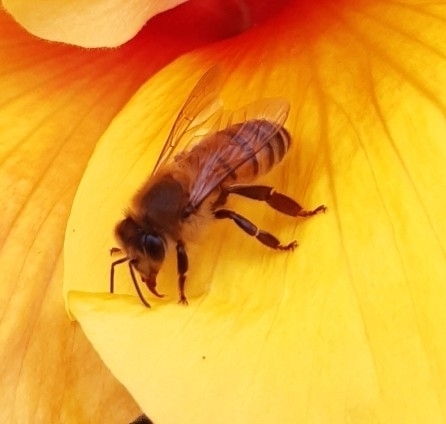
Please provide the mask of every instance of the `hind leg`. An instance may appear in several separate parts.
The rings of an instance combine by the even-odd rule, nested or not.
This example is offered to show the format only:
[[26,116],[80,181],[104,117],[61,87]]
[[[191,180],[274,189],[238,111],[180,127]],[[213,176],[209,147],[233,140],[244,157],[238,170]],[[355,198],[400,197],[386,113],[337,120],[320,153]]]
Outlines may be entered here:
[[278,239],[272,234],[260,229],[251,222],[246,218],[239,214],[233,211],[225,209],[220,209],[214,212],[215,218],[219,219],[223,219],[228,218],[233,220],[237,225],[240,228],[248,234],[255,237],[263,244],[273,249],[280,250],[294,250],[297,246],[297,242],[293,241],[286,245],[282,245]]
[[320,212],[325,212],[326,208],[323,204],[312,210],[306,210],[293,199],[281,193],[278,193],[273,187],[261,185],[241,185],[238,184],[223,188],[228,194],[231,193],[236,194],[255,200],[264,201],[273,208],[285,214],[292,216],[297,216],[306,217],[314,215]]

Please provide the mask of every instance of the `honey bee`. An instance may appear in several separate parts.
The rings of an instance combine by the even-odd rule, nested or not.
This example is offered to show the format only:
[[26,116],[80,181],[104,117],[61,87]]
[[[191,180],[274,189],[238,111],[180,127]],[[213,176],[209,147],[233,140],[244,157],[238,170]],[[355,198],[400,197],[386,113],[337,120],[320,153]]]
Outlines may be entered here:
[[[282,160],[291,145],[291,136],[284,126],[289,110],[289,102],[280,98],[259,100],[234,113],[224,112],[219,97],[221,85],[221,75],[218,67],[213,67],[204,74],[187,99],[174,124],[151,175],[134,197],[124,219],[116,225],[115,235],[120,248],[113,248],[112,252],[123,252],[126,256],[111,263],[110,292],[114,292],[114,270],[116,265],[128,262],[131,278],[141,301],[145,306],[150,307],[142,293],[137,281],[136,270],[150,291],[157,297],[164,297],[157,290],[157,275],[170,248],[176,247],[179,297],[179,303],[186,304],[185,284],[189,263],[185,241],[190,239],[206,218],[230,219],[245,232],[270,248],[285,251],[293,250],[297,245],[296,240],[284,245],[272,234],[259,228],[243,216],[232,210],[224,208],[228,195],[235,194],[266,203],[278,211],[291,216],[308,217],[327,210],[323,204],[312,210],[305,210],[294,200],[269,186],[252,184],[256,177],[265,174]],[[190,145],[190,134],[197,134],[201,131],[204,135],[198,143]],[[180,144],[186,145],[183,151],[174,155]]]

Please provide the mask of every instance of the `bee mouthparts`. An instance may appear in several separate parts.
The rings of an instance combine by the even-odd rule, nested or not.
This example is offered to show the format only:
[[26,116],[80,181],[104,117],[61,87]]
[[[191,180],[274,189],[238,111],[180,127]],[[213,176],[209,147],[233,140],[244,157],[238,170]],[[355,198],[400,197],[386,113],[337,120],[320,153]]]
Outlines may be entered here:
[[151,293],[160,298],[164,297],[165,295],[159,293],[156,288],[157,283],[156,280],[156,273],[154,276],[153,274],[148,278],[143,277],[142,280],[147,286]]

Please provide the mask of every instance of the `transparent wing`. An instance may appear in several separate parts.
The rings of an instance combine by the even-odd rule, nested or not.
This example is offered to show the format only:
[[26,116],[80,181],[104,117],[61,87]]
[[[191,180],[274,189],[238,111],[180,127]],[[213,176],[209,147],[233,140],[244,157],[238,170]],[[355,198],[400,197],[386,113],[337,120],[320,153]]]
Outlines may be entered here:
[[[274,99],[263,99],[251,104],[236,112],[232,113],[227,112],[224,121],[226,122],[225,129],[210,136],[214,138],[213,143],[203,143],[202,148],[208,150],[202,152],[199,166],[200,172],[191,190],[190,199],[190,205],[194,208],[198,208],[202,201],[225,179],[264,148],[272,137],[282,128],[287,118],[289,110],[289,103],[283,99],[278,98]],[[198,150],[201,145],[195,146]]]
[[217,125],[222,108],[222,103],[218,96],[220,92],[222,81],[220,69],[218,66],[213,66],[203,75],[193,89],[177,117],[153,170],[152,175],[163,165],[166,164],[181,143],[186,134],[198,132],[208,121],[212,121],[212,127]]

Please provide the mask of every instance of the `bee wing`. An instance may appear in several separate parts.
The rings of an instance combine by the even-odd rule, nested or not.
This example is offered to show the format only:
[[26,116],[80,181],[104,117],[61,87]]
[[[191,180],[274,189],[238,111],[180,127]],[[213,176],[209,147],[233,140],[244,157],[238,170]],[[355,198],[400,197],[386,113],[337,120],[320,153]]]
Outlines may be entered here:
[[222,140],[216,143],[218,147],[212,151],[208,151],[200,166],[200,172],[191,190],[190,203],[192,207],[198,208],[201,203],[221,182],[265,147],[269,141],[283,126],[287,118],[289,110],[289,103],[285,99],[275,98],[258,100],[235,113],[228,113],[225,128],[238,124],[242,124],[230,140],[220,132],[215,133],[214,137],[218,137]]
[[222,103],[218,96],[220,92],[222,81],[220,68],[217,66],[213,66],[203,75],[193,89],[179,113],[177,117],[155,165],[152,175],[163,165],[166,164],[185,136],[191,132],[195,133],[211,119],[216,122],[222,108]]

